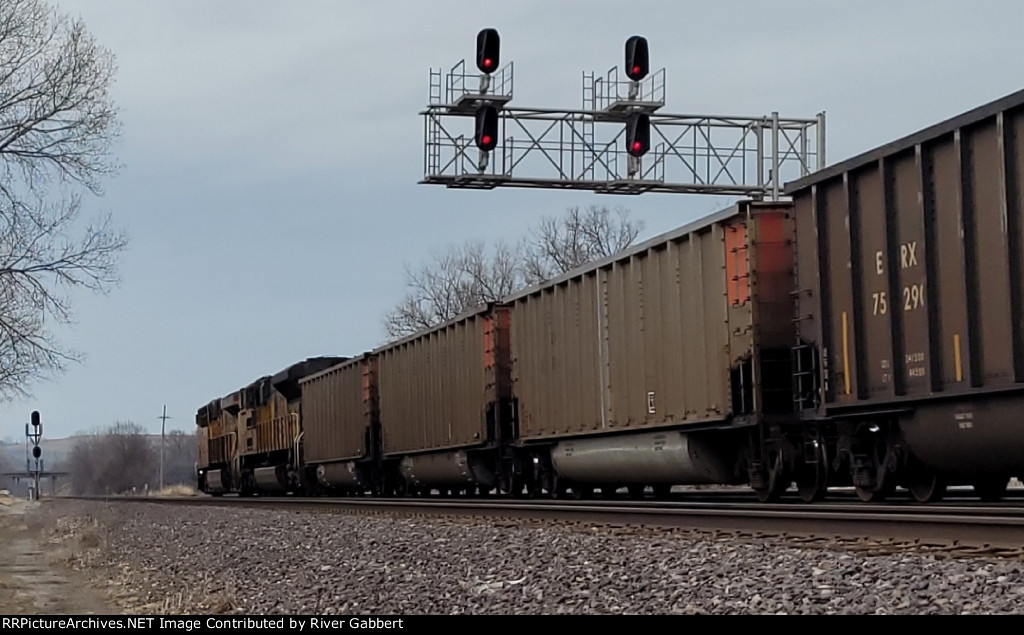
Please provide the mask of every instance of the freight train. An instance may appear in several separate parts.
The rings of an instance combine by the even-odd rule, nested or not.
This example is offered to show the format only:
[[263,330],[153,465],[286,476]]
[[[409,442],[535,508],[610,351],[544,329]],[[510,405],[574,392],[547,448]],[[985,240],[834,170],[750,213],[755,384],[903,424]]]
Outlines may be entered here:
[[939,500],[949,485],[968,485],[985,501],[1001,498],[1011,477],[1024,477],[1024,98],[1024,90],[786,185],[784,201],[741,200],[730,208],[448,322],[356,356],[310,358],[199,408],[198,487],[207,493],[402,496],[431,494],[586,497],[625,490],[630,496],[665,496],[673,485],[722,484],[747,485],[765,502],[793,488],[805,502],[823,499],[830,487],[853,487],[863,501],[880,501],[902,486],[919,502]]

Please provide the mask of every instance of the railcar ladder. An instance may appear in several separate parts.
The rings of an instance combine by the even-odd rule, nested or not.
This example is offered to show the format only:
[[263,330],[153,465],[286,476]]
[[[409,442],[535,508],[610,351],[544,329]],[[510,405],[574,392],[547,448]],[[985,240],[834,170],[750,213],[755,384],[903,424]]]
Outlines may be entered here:
[[793,389],[794,406],[797,412],[807,409],[815,408],[819,405],[818,394],[818,367],[814,347],[809,344],[802,343],[792,347]]
[[793,317],[792,322],[797,328],[797,343],[791,349],[792,387],[795,412],[802,412],[803,410],[817,408],[820,404],[819,386],[820,378],[818,364],[818,357],[814,346],[803,341],[799,335],[799,324],[812,316],[800,314],[800,295],[811,295],[811,289],[798,289],[790,293],[793,303]]

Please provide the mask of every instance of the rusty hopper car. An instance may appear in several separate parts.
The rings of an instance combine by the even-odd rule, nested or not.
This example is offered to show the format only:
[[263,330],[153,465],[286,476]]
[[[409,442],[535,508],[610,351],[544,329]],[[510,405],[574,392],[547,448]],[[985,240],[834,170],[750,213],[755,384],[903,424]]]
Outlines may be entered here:
[[522,474],[512,488],[590,496],[594,489],[613,490],[626,486],[636,496],[650,485],[660,495],[676,484],[752,482],[760,492],[772,487],[763,468],[765,437],[770,427],[792,419],[792,387],[789,369],[794,330],[792,316],[792,218],[789,203],[742,203],[512,298],[511,348]]
[[300,381],[302,396],[303,464],[307,472],[306,481],[326,493],[344,493],[379,492],[380,486],[377,473],[380,450],[380,433],[377,388],[377,356],[364,355],[306,377]]
[[385,489],[390,492],[443,490],[489,490],[497,485],[503,443],[512,437],[508,370],[508,308],[503,306],[491,306],[459,317],[443,325],[401,340],[374,351],[378,358],[378,383]]
[[806,420],[820,421],[832,479],[852,481],[863,499],[877,501],[902,484],[920,501],[937,500],[949,484],[970,484],[983,499],[999,498],[1011,476],[1024,476],[1024,234],[1024,90],[791,183],[785,189],[795,202],[798,250],[797,289],[798,306],[797,403]]

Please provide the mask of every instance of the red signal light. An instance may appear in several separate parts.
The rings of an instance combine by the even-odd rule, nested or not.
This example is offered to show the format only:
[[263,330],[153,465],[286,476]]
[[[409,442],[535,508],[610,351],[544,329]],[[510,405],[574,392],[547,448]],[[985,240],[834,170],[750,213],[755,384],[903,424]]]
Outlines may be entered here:
[[480,107],[476,114],[476,127],[474,137],[477,147],[481,150],[488,152],[495,148],[499,133],[498,120],[498,112],[496,108],[488,104]]
[[492,73],[500,62],[500,38],[496,29],[489,28],[481,30],[478,34],[476,52],[476,64],[478,69],[482,72],[488,74]]
[[640,157],[644,155],[650,148],[650,120],[647,114],[635,112],[628,117],[626,131],[626,147],[627,151],[631,156]]
[[649,71],[649,50],[646,38],[639,36],[632,36],[627,40],[625,50],[625,65],[627,76],[634,81],[639,81],[645,78]]

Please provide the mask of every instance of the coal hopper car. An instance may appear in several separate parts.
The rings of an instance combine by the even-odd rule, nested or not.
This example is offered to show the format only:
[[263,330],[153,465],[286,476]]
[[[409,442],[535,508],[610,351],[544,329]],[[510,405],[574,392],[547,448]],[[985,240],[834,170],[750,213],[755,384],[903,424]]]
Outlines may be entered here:
[[1001,497],[1011,477],[1024,477],[1024,186],[1024,90],[791,183],[785,190],[793,198],[796,218],[798,329],[796,405],[805,420],[813,423],[822,461],[829,467],[824,477],[854,485],[863,500],[880,500],[902,485],[919,501],[938,500],[949,485],[970,485],[985,500]]
[[793,220],[790,204],[747,201],[511,298],[510,350],[516,413],[517,490],[584,496],[626,488],[636,496],[648,488],[663,496],[673,485],[751,482],[759,493],[777,489],[764,466],[770,461],[772,430],[792,422],[790,356],[794,338],[792,290]]

